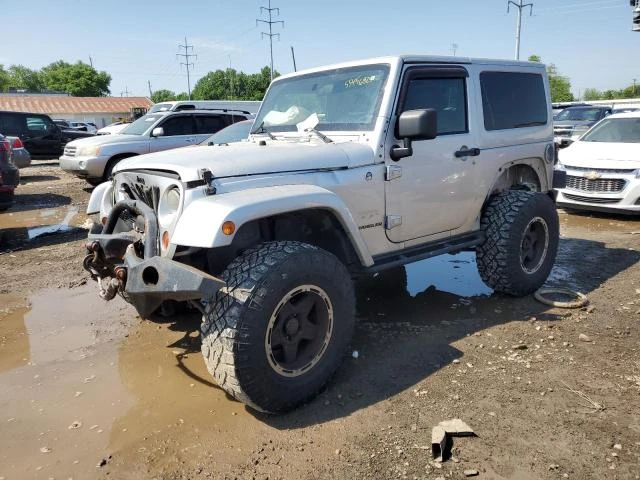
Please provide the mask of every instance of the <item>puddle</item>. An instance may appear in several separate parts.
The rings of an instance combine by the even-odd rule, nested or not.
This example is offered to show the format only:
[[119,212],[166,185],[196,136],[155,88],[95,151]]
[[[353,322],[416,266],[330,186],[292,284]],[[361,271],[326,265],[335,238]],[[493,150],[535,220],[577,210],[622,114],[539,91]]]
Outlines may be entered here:
[[[23,299],[0,298],[0,478],[95,478],[108,471],[108,465],[117,460],[133,468],[147,464],[160,465],[191,459],[194,450],[200,453],[204,439],[225,438],[216,448],[216,453],[229,462],[245,460],[247,451],[254,445],[256,435],[271,435],[274,429],[249,413],[243,405],[231,399],[213,383],[201,356],[197,330],[200,319],[194,317],[175,324],[157,324],[137,319],[134,309],[119,298],[107,303],[98,297],[94,284],[69,290],[61,289],[44,290],[31,298],[29,309]],[[97,469],[96,465],[111,455],[105,468]],[[142,472],[129,478],[147,478]]]
[[75,228],[70,224],[74,218],[78,213],[78,208],[69,206],[66,207],[3,213],[0,217],[0,231],[4,240],[12,240],[17,239],[32,240],[43,235],[66,232]]
[[493,294],[493,290],[483,283],[477,271],[475,252],[461,252],[454,255],[443,255],[405,265],[407,280],[407,292],[414,297],[433,285],[438,291],[447,292],[464,297],[468,297]]

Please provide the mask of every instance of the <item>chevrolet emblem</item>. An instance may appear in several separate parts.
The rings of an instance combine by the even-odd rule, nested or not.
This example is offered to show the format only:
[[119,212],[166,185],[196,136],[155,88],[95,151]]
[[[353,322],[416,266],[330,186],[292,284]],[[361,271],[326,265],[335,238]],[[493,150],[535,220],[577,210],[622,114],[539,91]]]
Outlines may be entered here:
[[599,172],[595,171],[591,171],[584,174],[584,177],[590,180],[596,180],[602,177],[602,176]]

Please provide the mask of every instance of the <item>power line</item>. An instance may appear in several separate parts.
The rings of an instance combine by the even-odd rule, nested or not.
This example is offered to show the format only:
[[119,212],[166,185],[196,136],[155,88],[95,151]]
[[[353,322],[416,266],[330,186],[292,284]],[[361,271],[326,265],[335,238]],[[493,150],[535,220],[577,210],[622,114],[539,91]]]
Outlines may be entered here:
[[523,4],[523,0],[518,0],[518,4],[511,0],[508,0],[507,9],[507,13],[509,13],[509,9],[511,5],[515,6],[518,10],[517,22],[516,37],[516,46],[515,59],[519,61],[520,55],[520,40],[521,32],[522,16],[522,12],[523,8],[530,7],[530,16],[532,13],[533,3]]
[[256,19],[256,26],[259,22],[267,24],[269,27],[269,33],[261,32],[261,39],[265,36],[269,37],[270,47],[270,74],[271,82],[273,79],[273,37],[281,38],[279,33],[274,34],[272,31],[272,25],[280,23],[284,29],[284,21],[274,21],[272,16],[274,12],[277,17],[280,13],[279,8],[271,8],[271,0],[268,0],[268,7],[260,7],[260,13],[267,12],[269,20]]
[[197,55],[193,54],[193,46],[188,44],[186,36],[184,45],[178,45],[179,49],[184,49],[184,53],[179,53],[175,55],[178,57],[183,57],[186,61],[180,63],[181,67],[183,64],[186,68],[187,73],[188,91],[188,99],[191,100],[190,77],[190,69],[196,64],[188,62],[190,57],[197,59]]

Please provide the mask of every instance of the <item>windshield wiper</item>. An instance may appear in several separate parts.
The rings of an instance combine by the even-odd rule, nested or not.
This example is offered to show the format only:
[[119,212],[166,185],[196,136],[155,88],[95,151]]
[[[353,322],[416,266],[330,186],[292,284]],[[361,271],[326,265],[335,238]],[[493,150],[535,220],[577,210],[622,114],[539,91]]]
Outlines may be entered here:
[[311,128],[307,128],[303,131],[306,132],[311,132],[315,134],[326,143],[332,143],[333,141],[328,137],[321,132],[316,129],[317,128],[311,127]]
[[270,139],[275,140],[276,138],[272,133],[265,129],[264,125],[264,121],[262,121],[258,128],[250,132],[252,134],[264,134],[268,135]]

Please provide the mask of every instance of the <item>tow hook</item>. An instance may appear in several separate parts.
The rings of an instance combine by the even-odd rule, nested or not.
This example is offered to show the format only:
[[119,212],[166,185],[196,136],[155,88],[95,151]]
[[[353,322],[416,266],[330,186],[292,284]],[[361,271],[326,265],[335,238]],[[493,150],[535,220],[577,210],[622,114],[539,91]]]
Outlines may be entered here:
[[99,296],[107,301],[113,299],[119,291],[124,291],[127,274],[126,268],[122,266],[118,266],[111,270],[105,261],[103,252],[99,242],[92,241],[87,243],[86,246],[88,253],[83,262],[83,266],[89,273],[92,279],[98,283],[99,287]]

